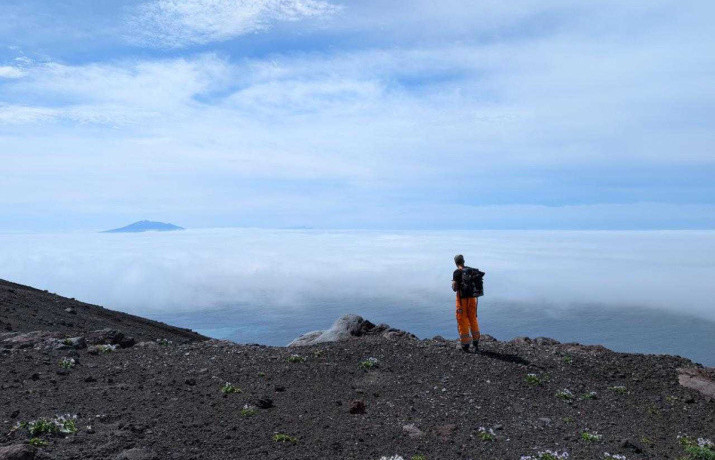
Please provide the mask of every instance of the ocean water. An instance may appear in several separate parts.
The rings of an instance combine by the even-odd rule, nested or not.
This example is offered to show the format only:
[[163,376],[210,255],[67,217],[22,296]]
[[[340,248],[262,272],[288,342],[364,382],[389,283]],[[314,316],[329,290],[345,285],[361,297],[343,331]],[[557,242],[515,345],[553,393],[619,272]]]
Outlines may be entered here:
[[450,287],[454,253],[464,253],[468,264],[486,271],[484,297],[479,300],[479,317],[482,331],[503,340],[519,336],[548,336],[560,340],[603,345],[618,351],[677,354],[711,366],[715,361],[715,231],[655,231],[651,232],[571,231],[341,231],[240,229],[203,229],[163,233],[121,234],[81,233],[49,234],[0,234],[0,278],[27,284],[81,300],[191,328],[208,335],[248,343],[284,345],[301,333],[328,327],[340,314],[357,313],[376,323],[385,322],[423,337],[456,337],[453,294]]

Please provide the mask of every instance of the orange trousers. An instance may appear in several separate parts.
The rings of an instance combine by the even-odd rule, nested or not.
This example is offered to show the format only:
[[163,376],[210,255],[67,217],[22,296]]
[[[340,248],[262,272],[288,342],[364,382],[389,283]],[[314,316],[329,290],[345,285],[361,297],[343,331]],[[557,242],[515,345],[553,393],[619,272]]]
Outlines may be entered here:
[[467,344],[472,340],[479,340],[480,336],[479,327],[477,316],[477,298],[473,297],[469,298],[462,298],[457,295],[456,304],[456,316],[460,341],[463,344]]

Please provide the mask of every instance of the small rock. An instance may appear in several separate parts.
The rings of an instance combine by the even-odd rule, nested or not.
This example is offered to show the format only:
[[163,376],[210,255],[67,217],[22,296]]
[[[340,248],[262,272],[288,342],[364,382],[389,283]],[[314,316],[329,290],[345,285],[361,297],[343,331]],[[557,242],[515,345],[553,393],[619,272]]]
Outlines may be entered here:
[[440,426],[435,429],[436,432],[439,438],[443,441],[447,441],[451,436],[456,428],[456,424],[449,424],[441,426]]
[[622,444],[621,446],[622,448],[631,450],[635,453],[639,453],[638,454],[643,452],[643,448],[637,443],[629,440],[625,440]]
[[424,432],[417,428],[415,424],[407,424],[409,425],[404,425],[402,428],[405,433],[411,438],[419,438],[423,436],[424,436]]
[[273,400],[269,397],[265,396],[260,398],[256,401],[256,405],[257,407],[262,409],[266,409],[274,407],[274,405]]
[[541,422],[546,425],[550,425],[552,421],[550,418],[546,417],[542,417],[538,419]]
[[89,383],[96,382],[97,380],[97,379],[90,375],[91,376],[87,376],[84,380],[84,382]]
[[196,385],[196,380],[192,378],[189,378],[185,380],[185,384],[191,386],[192,386]]
[[16,444],[14,445],[0,447],[0,460],[31,460],[35,458],[35,448],[26,444]]
[[138,448],[134,448],[125,450],[118,454],[115,458],[117,460],[158,460],[158,458],[154,452],[150,450],[146,449]]
[[65,307],[64,311],[70,314],[76,314],[76,310],[74,308],[70,307],[66,308]]
[[279,386],[275,386],[275,391],[278,392],[284,392],[286,390],[285,386],[277,385]]
[[364,414],[366,410],[366,407],[364,401],[360,400],[356,400],[352,401],[349,409],[349,413],[354,414]]

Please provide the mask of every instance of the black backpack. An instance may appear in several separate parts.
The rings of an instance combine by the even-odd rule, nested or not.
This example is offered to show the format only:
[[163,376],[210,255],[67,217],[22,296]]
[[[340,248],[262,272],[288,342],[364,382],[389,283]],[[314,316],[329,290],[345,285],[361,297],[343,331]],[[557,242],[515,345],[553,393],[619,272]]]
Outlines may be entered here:
[[469,267],[465,267],[462,270],[462,278],[460,287],[461,295],[465,297],[480,297],[484,295],[483,280],[485,273],[477,269]]

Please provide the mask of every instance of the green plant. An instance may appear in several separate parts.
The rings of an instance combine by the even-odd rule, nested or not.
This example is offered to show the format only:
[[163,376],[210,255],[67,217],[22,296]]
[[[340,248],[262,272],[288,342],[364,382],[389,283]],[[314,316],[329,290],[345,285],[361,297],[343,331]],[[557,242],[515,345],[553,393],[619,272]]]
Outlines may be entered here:
[[627,460],[626,457],[627,456],[616,454],[611,454],[606,452],[605,454],[604,452],[604,459],[609,460]]
[[42,447],[48,445],[47,441],[44,440],[40,438],[34,437],[29,439],[28,443],[33,446],[38,447]]
[[571,364],[573,363],[573,359],[571,355],[565,355],[564,357],[563,355],[562,361],[566,364]]
[[602,439],[602,435],[599,434],[595,432],[591,433],[587,431],[583,431],[581,434],[581,438],[586,441],[590,442],[594,442],[599,441]]
[[573,417],[569,416],[565,417],[563,417],[562,420],[565,423],[574,423],[575,421],[575,419]]
[[615,392],[619,394],[626,394],[627,392],[627,388],[624,386],[612,386],[608,388],[608,389]]
[[575,397],[573,393],[570,390],[566,389],[562,389],[564,390],[559,390],[554,394],[559,398],[568,401],[572,401]]
[[103,345],[98,345],[97,349],[100,353],[105,354],[107,354],[115,351],[117,347],[116,345],[108,344],[101,344]]
[[75,364],[75,360],[72,358],[70,358],[65,357],[59,362],[59,366],[64,369],[71,369]]
[[695,439],[687,436],[679,436],[678,438],[685,451],[688,455],[687,459],[700,460],[715,460],[715,445],[709,439],[703,438],[699,438]]
[[530,373],[525,376],[525,381],[530,384],[533,385],[540,385],[542,384],[544,380],[536,374],[532,373]]
[[427,457],[424,455],[420,454],[416,454],[411,457],[411,460],[427,460]]
[[371,369],[377,367],[378,367],[379,364],[377,359],[373,357],[371,357],[364,360],[359,363],[359,367],[363,369]]
[[291,363],[301,363],[306,361],[306,358],[296,354],[293,354],[287,358],[287,361]]
[[221,391],[225,394],[241,393],[242,391],[241,389],[235,386],[229,382],[227,382],[221,387]]
[[650,438],[646,436],[642,436],[640,439],[641,443],[648,445],[654,445],[654,442]]
[[263,372],[258,372],[257,376],[258,375],[260,377],[264,377],[267,375]]
[[479,427],[478,431],[480,432],[478,434],[479,438],[483,441],[492,441],[496,440],[496,435],[492,428],[487,429],[484,427]]
[[298,442],[297,438],[286,434],[278,433],[273,436],[273,440],[276,442],[289,443],[294,444]]
[[71,346],[73,345],[73,341],[69,338],[65,338],[62,342],[63,344],[67,346]]
[[255,415],[259,412],[258,411],[255,407],[247,404],[242,408],[241,412],[241,416],[246,417],[250,417]]
[[591,391],[582,395],[581,394],[581,399],[586,400],[590,400],[597,399],[597,394],[595,391]]
[[65,415],[59,415],[52,419],[41,418],[24,424],[20,424],[19,427],[27,428],[31,437],[36,437],[48,434],[72,434],[77,432],[76,421],[76,416],[67,414]]
[[161,338],[163,339],[157,339],[156,342],[161,346],[167,346],[173,343],[173,342],[165,338]]
[[28,423],[27,426],[29,432],[32,437],[39,436],[46,434],[52,434],[58,432],[58,427],[51,420],[47,419],[38,419]]

